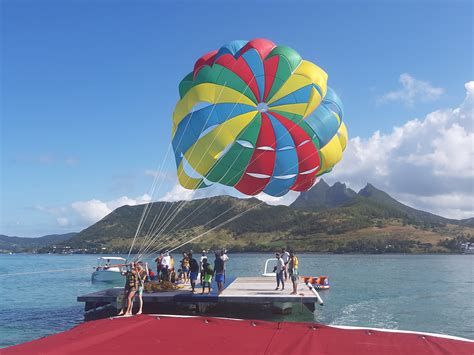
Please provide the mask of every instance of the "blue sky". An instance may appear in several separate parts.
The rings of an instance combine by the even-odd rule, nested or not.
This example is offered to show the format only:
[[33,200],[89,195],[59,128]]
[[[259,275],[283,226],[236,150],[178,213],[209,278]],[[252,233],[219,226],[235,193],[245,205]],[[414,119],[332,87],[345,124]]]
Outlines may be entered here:
[[[1,144],[2,162],[0,234],[31,236],[80,230],[128,197],[133,201],[149,191],[153,178],[145,172],[157,169],[170,141],[171,116],[178,97],[177,83],[190,71],[199,56],[232,40],[262,37],[295,48],[304,58],[321,66],[329,75],[329,85],[340,94],[346,109],[345,120],[351,137],[358,137],[369,146],[377,130],[384,137],[391,137],[395,126],[401,127],[416,118],[422,121],[431,113],[443,109],[460,107],[465,100],[467,82],[472,79],[472,4],[468,1],[425,2],[282,2],[199,2],[113,2],[106,1],[32,2],[7,0],[2,3],[2,109]],[[440,195],[436,189],[421,196],[411,191],[410,186],[391,182],[385,188],[399,198],[420,208],[432,206],[429,198],[463,195],[463,191],[444,189]],[[465,201],[454,200],[451,212],[432,208],[433,212],[456,217],[467,217],[472,211]],[[346,174],[335,174],[355,188],[364,183],[364,177]],[[174,182],[171,176],[163,186],[162,195],[173,189]],[[472,131],[472,120],[467,119],[464,126],[468,139]],[[463,183],[472,193],[472,176],[468,174]],[[173,163],[170,158],[165,169],[173,176]],[[462,166],[462,161],[457,169],[472,169],[472,165]],[[358,147],[369,156],[374,152]],[[382,185],[388,180],[379,176]],[[405,87],[399,80],[405,78]]]

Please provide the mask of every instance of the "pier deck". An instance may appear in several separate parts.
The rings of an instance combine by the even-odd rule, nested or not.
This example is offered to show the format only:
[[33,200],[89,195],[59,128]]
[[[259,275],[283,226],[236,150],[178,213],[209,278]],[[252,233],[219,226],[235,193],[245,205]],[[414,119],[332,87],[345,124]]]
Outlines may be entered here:
[[[304,304],[309,310],[314,310],[314,306],[317,302],[317,298],[303,283],[299,283],[297,295],[290,295],[292,288],[291,282],[288,282],[285,291],[275,290],[275,282],[274,278],[262,277],[239,277],[230,281],[224,290],[221,295],[217,295],[214,282],[211,294],[207,294],[201,295],[201,286],[196,287],[196,293],[192,295],[190,286],[185,284],[183,288],[176,290],[163,292],[143,293],[143,300],[145,305],[164,303],[171,303],[175,304],[182,303],[196,304],[198,305],[203,303],[210,304],[226,303],[247,304],[266,304],[270,303],[275,305],[280,304]],[[77,301],[86,303],[85,309],[88,310],[103,305],[109,304],[119,309],[122,301],[123,288],[116,287],[76,297]]]

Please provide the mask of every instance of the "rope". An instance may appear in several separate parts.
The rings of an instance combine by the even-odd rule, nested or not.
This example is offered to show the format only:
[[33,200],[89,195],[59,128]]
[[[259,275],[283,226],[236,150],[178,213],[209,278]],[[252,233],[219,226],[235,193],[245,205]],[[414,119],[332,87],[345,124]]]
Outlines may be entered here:
[[[204,128],[207,124],[211,116],[214,111],[216,104],[213,104],[212,108],[206,119],[206,121],[202,128]],[[155,232],[159,230],[163,224],[164,224],[168,217],[168,213],[171,208],[170,206],[170,208],[163,219],[163,223],[159,226],[156,228],[158,228]],[[188,127],[192,117],[195,111],[193,111],[190,118],[186,124],[185,129],[186,131]],[[222,88],[217,99],[217,102],[221,96],[223,92]],[[197,145],[193,145],[193,147],[191,151],[191,155],[193,153]],[[224,89],[227,85],[227,81],[226,81],[223,86]],[[184,136],[185,135],[183,135],[177,145],[178,146]],[[203,155],[200,160],[198,164],[202,161],[204,155]],[[207,150],[208,151],[213,142],[212,141]],[[160,233],[154,235],[154,237],[156,237],[160,235]],[[182,175],[178,175],[178,179],[179,181],[179,177]],[[141,252],[141,248],[138,252],[139,253]],[[234,108],[237,107],[235,103]],[[202,129],[200,133],[204,132],[203,131]],[[214,141],[216,137],[214,137],[213,141]],[[174,218],[177,215],[174,215],[173,220]],[[176,150],[174,152],[176,155]],[[183,202],[186,203],[187,201]],[[178,209],[179,207],[175,208]],[[173,211],[174,212],[177,210]]]
[[178,249],[187,244],[209,233],[214,230],[223,226],[226,224],[231,222],[236,219],[245,214],[264,203],[266,203],[263,201],[259,203],[244,211],[224,222],[193,238],[189,240],[170,250],[170,252],[172,252],[177,249]]
[[[160,228],[154,231],[157,233],[149,240],[147,245],[144,250],[140,250],[137,256],[144,255],[148,255],[148,253],[152,247],[153,243],[164,233],[166,229],[176,217],[184,206],[188,201],[181,201],[172,213],[168,216],[168,212],[163,220],[167,221],[162,223]],[[166,245],[170,245],[169,240],[175,234],[171,234],[166,238],[152,250],[155,251],[165,243],[168,241]],[[205,204],[206,204],[207,199],[200,205],[194,209],[194,211],[184,218],[186,219],[189,215],[193,215],[197,211]],[[201,236],[206,234],[211,231],[215,229],[215,227],[210,230],[206,232],[201,234],[197,237],[193,238],[182,245],[187,244]],[[238,158],[238,156],[227,170],[226,173],[232,168]],[[235,216],[223,223],[223,225],[235,219]],[[245,89],[241,94],[242,97],[249,87],[248,84]],[[258,159],[264,152],[263,150],[255,159]],[[204,225],[203,227],[209,223],[219,217],[223,214],[220,215]],[[170,232],[176,229],[179,224],[179,222],[177,226],[176,224]],[[181,240],[190,234],[178,238],[178,240]],[[261,204],[254,206],[246,211],[249,211],[257,206]],[[203,155],[197,165],[203,160],[204,154]],[[215,168],[216,164],[211,168],[210,172]],[[214,104],[211,113],[212,113],[214,109],[216,104]],[[250,124],[244,129],[244,131],[249,128]],[[243,211],[245,212],[237,215],[237,217],[247,212]],[[291,170],[294,166],[286,170],[288,171]],[[288,131],[289,133],[296,125]],[[213,138],[213,141],[216,139],[217,135]],[[206,121],[207,124],[210,114]],[[237,206],[233,206],[230,210],[236,207]],[[170,244],[172,245],[177,241],[175,241]],[[211,143],[208,148],[209,149],[213,142]],[[235,103],[234,108],[236,107],[237,103]],[[229,116],[233,112],[233,108]],[[239,173],[232,177],[236,177]],[[281,137],[275,141],[277,142]],[[225,88],[227,81],[224,86]],[[256,79],[254,77],[252,80]],[[221,91],[220,95],[222,93],[222,89]],[[194,145],[193,149],[196,147]],[[198,184],[198,189],[200,186]],[[240,152],[239,157],[240,155],[242,152]],[[171,206],[170,208],[169,210],[171,210]],[[218,128],[221,129],[221,127]],[[225,213],[228,211],[224,212]],[[181,246],[177,247],[178,248]],[[177,248],[173,249],[174,250]]]
[[[145,248],[145,253],[157,238],[158,239],[163,233],[166,229],[177,216],[182,209],[189,201],[184,201],[178,202],[178,205],[172,213],[168,217],[168,212],[165,216],[160,226],[156,229],[153,237]],[[207,123],[213,112],[215,108],[216,104],[213,105],[212,109],[206,120],[204,127]],[[218,135],[216,134],[206,150],[206,154],[214,142]],[[228,115],[227,119],[230,117],[234,110],[237,105],[237,101]],[[249,85],[247,85],[244,91],[241,93],[239,98],[242,97],[249,88]],[[206,203],[205,201],[202,205],[197,207],[191,214],[193,214],[201,207]],[[198,165],[200,164],[205,155],[204,153],[199,161]],[[197,188],[199,188],[204,181],[203,179],[199,184]],[[191,151],[191,155],[194,150],[196,146],[194,145]],[[143,253],[142,249],[138,250],[138,254]],[[223,90],[221,90],[219,94],[219,99],[222,94]],[[215,168],[215,164],[210,170],[209,173]],[[226,173],[228,172],[233,165],[233,163],[228,169]],[[218,133],[223,128],[220,125]],[[224,89],[227,84],[227,80],[224,84]],[[247,130],[249,126],[244,129]],[[252,77],[252,82],[254,79]],[[180,175],[178,175],[179,180]],[[167,219],[168,223],[166,224]],[[189,120],[187,124],[189,124]],[[241,153],[240,151],[239,157]]]
[[[187,241],[177,247],[171,250],[175,250],[185,245],[202,236],[215,229],[217,229],[215,227],[210,230],[209,231],[199,235],[198,236]],[[290,167],[286,170],[283,172],[285,173],[291,170],[296,166],[310,158],[310,156],[308,156],[291,167]],[[253,206],[249,209],[243,212],[249,211],[254,208],[264,203],[264,201],[262,201],[262,202],[258,204]],[[235,219],[237,217],[232,217],[231,219],[223,223],[222,225],[224,225]],[[236,206],[235,204],[231,209],[235,208]],[[240,216],[244,214],[245,213],[240,214],[236,216]],[[174,243],[170,244],[173,245],[173,244]]]

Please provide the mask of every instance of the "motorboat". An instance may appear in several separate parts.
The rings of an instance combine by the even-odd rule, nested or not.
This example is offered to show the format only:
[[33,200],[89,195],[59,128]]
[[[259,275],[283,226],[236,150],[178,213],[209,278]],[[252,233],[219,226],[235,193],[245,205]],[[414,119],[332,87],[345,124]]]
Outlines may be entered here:
[[[275,265],[276,263],[276,259],[274,258],[270,259],[267,259],[265,263],[264,270],[263,274],[260,276],[267,277],[276,277],[276,273],[273,271],[269,271],[268,269],[268,265],[270,262],[274,262]],[[273,264],[272,265],[273,267]]]
[[122,273],[125,269],[126,259],[121,257],[106,256],[97,258],[97,265],[94,272],[92,274],[92,282],[115,282],[124,281],[125,277]]

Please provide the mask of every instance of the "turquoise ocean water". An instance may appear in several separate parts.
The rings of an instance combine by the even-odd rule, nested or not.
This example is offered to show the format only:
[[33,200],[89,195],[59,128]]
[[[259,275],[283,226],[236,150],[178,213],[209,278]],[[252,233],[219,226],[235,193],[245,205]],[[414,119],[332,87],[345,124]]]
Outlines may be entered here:
[[[312,314],[295,312],[289,319],[295,321],[313,321],[324,324],[372,327],[419,331],[448,334],[474,339],[474,255],[350,255],[306,254],[300,256],[300,274],[328,275],[332,289],[320,292],[326,305],[317,308],[312,320]],[[0,347],[9,346],[66,330],[83,321],[83,304],[76,302],[76,296],[109,287],[103,284],[92,284],[90,280],[92,266],[96,264],[97,255],[0,255],[0,274],[11,273],[27,273],[15,276],[0,275]],[[257,276],[262,273],[265,260],[273,256],[269,254],[231,254],[228,269],[229,276]],[[66,269],[83,268],[73,271],[34,273],[30,272]]]

